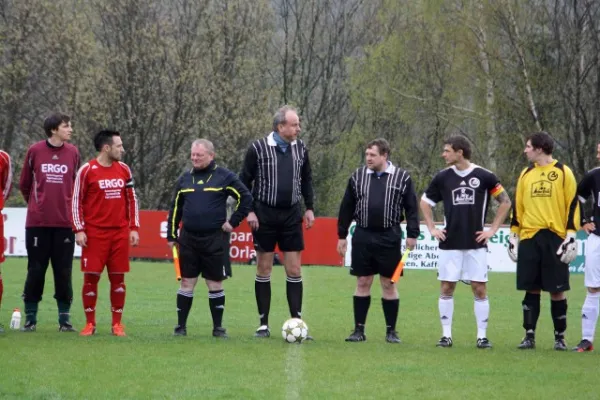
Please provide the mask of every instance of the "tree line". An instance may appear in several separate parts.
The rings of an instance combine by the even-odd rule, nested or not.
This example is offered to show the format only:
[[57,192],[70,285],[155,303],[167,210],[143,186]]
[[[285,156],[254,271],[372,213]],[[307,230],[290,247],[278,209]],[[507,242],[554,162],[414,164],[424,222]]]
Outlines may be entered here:
[[[470,138],[474,145],[473,161],[495,171],[511,193],[525,160],[521,155],[526,134],[545,129],[557,139],[557,158],[572,167],[578,177],[595,165],[595,146],[600,140],[600,0],[416,0],[255,0],[54,0],[0,0],[0,146],[14,156],[17,178],[27,146],[45,137],[40,124],[51,111],[61,111],[73,116],[74,140],[84,159],[93,157],[92,134],[104,126],[122,131],[127,161],[133,168],[143,209],[165,209],[169,204],[175,179],[188,164],[189,146],[194,138],[206,137],[215,143],[218,163],[238,172],[249,142],[270,132],[273,112],[284,103],[298,107],[302,120],[302,139],[307,142],[313,166],[316,215],[335,216],[350,172],[362,164],[365,144],[374,137],[386,137],[392,144],[391,160],[412,172],[419,193],[443,164],[440,156],[443,138],[457,132]],[[14,195],[8,205],[23,205],[20,197]]]

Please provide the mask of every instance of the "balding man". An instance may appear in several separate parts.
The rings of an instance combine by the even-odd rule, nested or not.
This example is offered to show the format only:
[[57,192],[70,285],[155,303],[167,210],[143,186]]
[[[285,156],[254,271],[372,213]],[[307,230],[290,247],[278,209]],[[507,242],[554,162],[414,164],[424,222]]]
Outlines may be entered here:
[[301,318],[303,287],[301,273],[301,252],[304,248],[302,224],[303,214],[300,202],[303,198],[305,207],[304,218],[307,229],[314,224],[312,175],[307,149],[303,141],[298,139],[301,129],[297,111],[292,107],[284,106],[275,113],[272,132],[267,136],[255,141],[249,146],[240,178],[247,188],[251,188],[254,199],[253,208],[248,217],[248,222],[253,231],[254,244],[257,255],[257,271],[255,281],[255,291],[260,322],[255,337],[270,337],[268,321],[271,298],[270,277],[274,259],[274,251],[277,244],[284,255],[284,266],[287,277],[287,297],[291,318]]

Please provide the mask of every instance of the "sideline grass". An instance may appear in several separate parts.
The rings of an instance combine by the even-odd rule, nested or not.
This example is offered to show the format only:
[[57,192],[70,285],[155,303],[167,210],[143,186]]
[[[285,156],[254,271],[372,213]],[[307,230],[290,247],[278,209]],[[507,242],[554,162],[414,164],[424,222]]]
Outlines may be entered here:
[[[543,296],[536,351],[526,352],[515,350],[523,334],[521,326],[521,294],[514,289],[514,274],[492,273],[489,288],[491,307],[489,337],[495,347],[489,351],[476,350],[472,295],[468,286],[460,285],[456,292],[452,349],[435,348],[441,332],[437,309],[438,287],[435,272],[407,270],[400,283],[401,303],[398,329],[403,342],[400,346],[385,343],[379,287],[375,287],[367,324],[367,343],[344,343],[352,327],[352,296],[355,282],[343,268],[309,267],[304,269],[304,317],[316,341],[300,345],[286,345],[279,335],[279,327],[288,316],[283,269],[276,267],[272,277],[273,295],[271,321],[273,336],[266,340],[252,338],[257,321],[254,293],[254,268],[247,266],[234,266],[234,278],[226,283],[226,309],[224,321],[231,339],[223,340],[212,339],[206,287],[199,283],[188,325],[188,338],[174,338],[171,333],[176,320],[175,293],[177,288],[171,264],[134,262],[127,278],[127,299],[124,317],[128,338],[110,337],[110,309],[106,274],[102,277],[97,310],[98,334],[91,338],[57,332],[56,313],[51,272],[47,276],[45,295],[40,307],[38,332],[29,334],[9,331],[0,337],[0,399],[177,399],[181,398],[224,399],[288,399],[413,398],[418,399],[597,398],[596,386],[592,377],[600,359],[597,354],[558,353],[552,350],[553,339],[548,296]],[[7,329],[13,307],[23,307],[20,297],[25,277],[26,260],[12,258],[2,265],[5,289],[0,319]],[[569,302],[567,339],[570,347],[580,340],[580,309],[584,296],[582,275],[573,275]],[[77,328],[83,327],[84,317],[81,302],[81,273],[74,271],[73,321]]]

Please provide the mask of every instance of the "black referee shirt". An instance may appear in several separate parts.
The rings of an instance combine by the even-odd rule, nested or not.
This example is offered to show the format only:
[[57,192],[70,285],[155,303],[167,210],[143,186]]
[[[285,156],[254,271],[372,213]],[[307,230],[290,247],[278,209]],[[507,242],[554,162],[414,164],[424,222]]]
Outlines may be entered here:
[[268,136],[255,141],[250,145],[246,155],[240,179],[244,185],[250,189],[255,200],[262,202],[272,207],[283,208],[288,208],[297,204],[303,196],[306,208],[313,210],[313,197],[312,174],[307,149],[303,141],[298,139],[291,142],[284,153],[274,140],[272,131]]
[[178,229],[181,221],[186,231],[197,233],[204,233],[219,230],[227,219],[227,199],[231,196],[235,200],[234,211],[228,221],[235,229],[249,212],[252,202],[252,196],[246,187],[241,183],[236,174],[222,167],[217,166],[213,160],[206,169],[192,169],[186,172],[178,179],[172,204],[168,215],[167,234],[167,241],[176,241],[178,237]]
[[388,162],[388,168],[380,175],[369,169],[365,166],[356,170],[350,177],[340,208],[338,220],[338,235],[340,239],[345,239],[348,234],[348,229],[353,219],[359,227],[375,230],[380,230],[400,225],[405,215],[407,223],[407,238],[417,238],[420,233],[417,200],[412,181],[408,172]]
[[[579,199],[582,204],[581,208],[582,224],[589,222],[595,222],[596,229],[592,232],[600,237],[600,167],[591,170],[586,173],[580,182],[578,186],[577,192]],[[586,216],[584,212],[584,204],[586,204],[588,199],[591,199],[592,214]]]

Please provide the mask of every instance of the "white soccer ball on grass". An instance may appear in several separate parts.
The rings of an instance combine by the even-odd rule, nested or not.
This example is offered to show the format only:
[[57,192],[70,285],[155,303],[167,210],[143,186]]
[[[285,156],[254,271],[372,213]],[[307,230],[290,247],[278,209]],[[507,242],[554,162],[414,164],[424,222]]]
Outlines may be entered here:
[[291,343],[300,343],[305,340],[308,335],[308,327],[304,321],[298,318],[293,318],[286,320],[282,327],[282,336],[286,342]]

